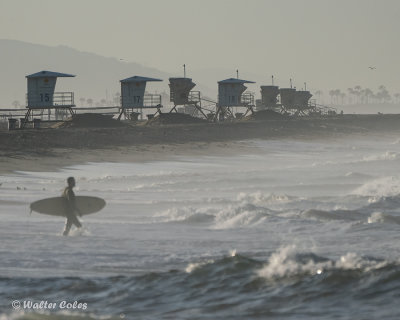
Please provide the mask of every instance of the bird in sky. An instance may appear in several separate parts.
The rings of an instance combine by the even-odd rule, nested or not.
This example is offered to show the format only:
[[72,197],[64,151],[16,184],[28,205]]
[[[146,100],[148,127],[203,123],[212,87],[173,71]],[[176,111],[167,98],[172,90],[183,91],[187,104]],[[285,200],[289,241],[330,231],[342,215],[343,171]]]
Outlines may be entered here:
[[373,67],[369,66],[369,69],[372,70],[376,69],[376,67]]

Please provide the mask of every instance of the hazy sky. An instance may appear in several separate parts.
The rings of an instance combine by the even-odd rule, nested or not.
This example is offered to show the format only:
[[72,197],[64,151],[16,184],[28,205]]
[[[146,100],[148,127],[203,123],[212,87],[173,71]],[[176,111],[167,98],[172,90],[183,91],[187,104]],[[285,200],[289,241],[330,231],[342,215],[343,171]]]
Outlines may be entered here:
[[[187,63],[189,75],[195,78],[196,70],[210,68],[225,68],[228,76],[235,76],[235,70],[239,68],[241,78],[248,78],[253,73],[265,76],[265,84],[269,84],[270,76],[274,74],[279,86],[288,86],[290,76],[300,88],[305,80],[315,88],[345,88],[356,85],[374,88],[383,83],[392,91],[400,92],[400,43],[399,39],[400,23],[400,0],[187,0],[70,0],[66,1],[52,0],[0,0],[0,38],[21,40],[29,42],[54,46],[65,45],[81,50],[139,63],[173,73],[180,73],[182,64]],[[370,70],[368,66],[376,66],[376,70]]]

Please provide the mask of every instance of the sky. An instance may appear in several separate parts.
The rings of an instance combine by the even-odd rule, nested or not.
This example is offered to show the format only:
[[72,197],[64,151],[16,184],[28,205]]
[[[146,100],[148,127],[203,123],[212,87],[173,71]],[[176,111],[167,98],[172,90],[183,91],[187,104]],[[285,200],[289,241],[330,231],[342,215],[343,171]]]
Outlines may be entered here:
[[[251,80],[252,75],[266,76],[264,84],[270,84],[271,75],[275,75],[276,83],[282,87],[288,87],[290,77],[298,88],[302,88],[305,81],[313,89],[344,89],[358,85],[377,89],[382,84],[393,92],[400,92],[400,44],[398,33],[400,29],[400,0],[200,0],[67,0],[0,0],[0,39],[11,39],[52,46],[65,45],[79,50],[138,63],[167,72],[178,74],[182,72],[182,65],[186,63],[188,75],[194,78],[199,71],[220,69],[225,71],[227,77],[235,77],[237,68],[241,79]],[[377,67],[372,71],[369,66]]]

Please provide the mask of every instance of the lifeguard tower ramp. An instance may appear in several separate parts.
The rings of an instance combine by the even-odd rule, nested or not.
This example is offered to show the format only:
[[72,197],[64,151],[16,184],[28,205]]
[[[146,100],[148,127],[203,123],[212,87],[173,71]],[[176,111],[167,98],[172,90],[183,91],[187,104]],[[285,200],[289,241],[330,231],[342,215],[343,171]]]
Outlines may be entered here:
[[164,80],[152,78],[138,76],[134,76],[120,81],[121,83],[121,109],[118,118],[119,121],[124,114],[125,119],[136,120],[139,114],[143,119],[143,109],[156,109],[156,112],[153,114],[161,113],[162,103],[161,99],[161,95],[157,94],[150,94],[146,93],[146,88],[147,82],[158,82]]
[[261,102],[257,108],[257,110],[268,110],[279,111],[280,109],[280,105],[278,104],[279,87],[277,86],[272,85],[268,85],[266,86],[261,86]]
[[51,109],[55,109],[56,119],[59,112],[68,112],[72,115],[74,114],[73,107],[75,107],[74,100],[74,92],[55,92],[55,88],[58,77],[75,77],[75,75],[68,74],[48,71],[42,71],[26,76],[27,84],[26,107],[28,110],[25,115],[25,117],[20,126],[22,129],[31,119],[33,120],[35,112],[38,112],[41,117],[46,109],[50,120]]
[[[230,78],[218,82],[218,100],[217,109],[215,117],[218,120],[222,121],[226,118],[237,118],[240,116],[246,116],[248,112],[254,113],[253,109],[255,106],[254,95],[251,93],[245,93],[247,87],[243,84],[248,83],[254,83],[256,82],[234,78]],[[245,108],[245,113],[240,113],[234,112],[234,110],[239,108]]]
[[191,91],[196,85],[191,78],[181,77],[183,78],[169,78],[170,96],[170,100],[174,105],[170,112],[178,112],[177,107],[182,106],[185,113],[189,114],[192,116],[197,116],[201,115],[207,119],[207,115],[205,114],[201,104],[202,99],[200,91]]

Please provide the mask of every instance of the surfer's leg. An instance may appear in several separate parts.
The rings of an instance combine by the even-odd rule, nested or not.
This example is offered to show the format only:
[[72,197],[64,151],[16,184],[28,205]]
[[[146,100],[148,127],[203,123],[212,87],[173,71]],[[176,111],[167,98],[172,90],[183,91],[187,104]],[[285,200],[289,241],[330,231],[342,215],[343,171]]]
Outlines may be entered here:
[[69,216],[66,221],[64,230],[63,235],[66,236],[68,235],[72,225],[72,222]]
[[82,225],[78,219],[75,215],[71,215],[71,221],[77,228],[81,228],[82,226]]

